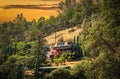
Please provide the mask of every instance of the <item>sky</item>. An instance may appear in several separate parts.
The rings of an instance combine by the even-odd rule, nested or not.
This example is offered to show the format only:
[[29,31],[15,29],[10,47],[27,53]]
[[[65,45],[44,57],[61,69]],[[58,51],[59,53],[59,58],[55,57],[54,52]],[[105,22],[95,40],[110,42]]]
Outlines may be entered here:
[[57,14],[58,7],[57,9],[58,3],[62,0],[0,0],[0,23],[7,21],[12,21],[17,15],[18,14],[23,13],[23,14],[27,20],[31,20],[36,19],[36,20],[40,18],[42,16],[46,18],[49,18],[51,16],[57,16],[58,12]]

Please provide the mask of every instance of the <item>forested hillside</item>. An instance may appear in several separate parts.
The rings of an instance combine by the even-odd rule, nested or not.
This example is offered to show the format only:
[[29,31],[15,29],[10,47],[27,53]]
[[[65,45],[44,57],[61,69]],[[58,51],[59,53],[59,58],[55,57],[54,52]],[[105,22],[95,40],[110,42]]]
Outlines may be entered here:
[[[41,17],[37,22],[35,19],[31,21],[27,21],[24,16],[23,14],[18,14],[14,20],[10,22],[6,22],[2,24],[0,24],[0,79],[38,79],[39,76],[38,71],[39,67],[44,66],[48,66],[50,65],[46,58],[44,54],[44,45],[45,47],[47,41],[44,38],[56,32],[67,29],[77,26],[80,29],[82,29],[79,35],[78,43],[80,48],[81,49],[83,54],[81,59],[78,59],[79,63],[77,64],[73,67],[69,69],[58,69],[54,70],[51,72],[44,75],[43,79],[120,79],[120,25],[120,1],[118,0],[66,0],[65,1],[61,1],[59,4],[59,11],[58,9],[59,14],[57,17],[51,16],[48,20],[43,17]],[[25,68],[30,69],[35,69],[35,76],[25,76]]]

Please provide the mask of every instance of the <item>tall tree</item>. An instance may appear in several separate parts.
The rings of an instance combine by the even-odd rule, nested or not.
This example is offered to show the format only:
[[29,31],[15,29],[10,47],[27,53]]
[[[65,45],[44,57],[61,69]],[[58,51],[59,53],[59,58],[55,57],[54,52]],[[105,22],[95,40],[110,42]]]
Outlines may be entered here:
[[37,39],[37,44],[36,45],[37,49],[35,49],[35,50],[37,54],[36,64],[36,68],[35,75],[36,79],[39,79],[40,77],[39,71],[39,67],[42,66],[39,64],[44,63],[45,59],[44,52],[43,48],[44,49],[43,47],[45,43],[45,40],[43,38],[44,36],[42,34],[40,29],[44,26],[43,25],[44,18],[40,18],[39,22],[40,21],[38,28],[36,39]]

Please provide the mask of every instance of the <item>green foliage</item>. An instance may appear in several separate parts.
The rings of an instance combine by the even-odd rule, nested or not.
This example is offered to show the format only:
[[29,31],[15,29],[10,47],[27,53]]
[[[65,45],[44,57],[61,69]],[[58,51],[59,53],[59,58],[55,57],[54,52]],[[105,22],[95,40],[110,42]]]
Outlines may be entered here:
[[[22,14],[18,14],[14,22],[3,23],[0,27],[0,41],[1,39],[0,46],[0,73],[1,73],[0,77],[4,79],[23,79],[23,77],[24,73],[23,70],[26,66],[29,69],[33,69],[35,66],[35,61],[36,59],[35,52],[33,51],[38,50],[34,48],[35,44],[35,43],[39,43],[37,41],[28,42],[32,39],[31,38],[29,34],[32,33],[30,29],[32,28],[35,32],[36,30],[35,39],[37,40],[39,37],[39,31],[41,27],[42,29],[42,23],[43,25],[44,18],[40,18],[39,23],[37,24],[35,24],[35,21],[29,22],[27,22]],[[45,62],[45,56],[43,56],[44,59],[42,61],[43,63],[40,63],[40,65],[44,63],[43,61],[44,60]],[[33,29],[33,28],[29,26],[33,26],[36,25],[36,28]],[[43,45],[44,41],[41,45],[42,47]],[[15,63],[12,63],[13,62]]]
[[61,64],[64,63],[67,58],[67,53],[63,53],[60,57],[55,57],[54,62],[56,65],[59,65],[60,62]]
[[68,69],[57,69],[53,71],[49,74],[48,73],[44,79],[70,79],[71,77],[71,75]]
[[[119,39],[117,33],[120,32],[116,29],[119,29],[120,24],[116,22],[120,19],[116,18],[113,18],[115,13],[116,16],[119,15],[118,9],[115,9],[115,7],[110,7],[113,6],[117,6],[119,8],[117,1],[108,0],[104,0],[102,6],[98,6],[98,7],[100,11],[96,13],[93,10],[91,15],[87,15],[83,24],[84,25],[82,35],[81,33],[80,40],[81,46],[83,53],[84,51],[84,56],[86,56],[90,58],[90,59],[94,59],[94,65],[90,65],[92,66],[93,75],[94,74],[92,79],[94,78],[97,79],[107,79],[111,78],[113,79],[117,79],[119,78],[118,73],[119,73],[114,65],[115,65],[114,61],[115,62],[116,61],[116,65],[118,69],[118,67],[119,61],[117,61],[115,56],[119,54],[119,52],[116,52],[119,50],[118,39]],[[117,72],[114,72],[114,68],[115,70]],[[117,47],[118,49],[116,49]],[[90,78],[89,76],[88,78]]]
[[61,56],[57,57],[55,57],[54,62],[56,65],[59,65],[59,62],[61,64],[66,62],[64,61],[74,61],[78,59],[79,58],[79,54],[75,52],[69,53],[71,52],[64,52]]
[[[19,71],[17,71],[18,65],[16,63],[17,59],[14,57],[9,57],[7,62],[6,62],[0,66],[0,71],[1,75],[0,73],[0,78],[5,79],[9,78],[10,79],[16,79],[18,75]],[[19,74],[20,75],[23,73]],[[14,75],[13,76],[13,74],[14,74]],[[22,79],[22,76],[21,77]]]
[[71,70],[72,77],[75,79],[89,79],[91,78],[86,78],[91,75],[90,73],[91,71],[90,70],[91,66],[88,60],[83,60],[81,61],[80,62],[80,63],[74,66]]

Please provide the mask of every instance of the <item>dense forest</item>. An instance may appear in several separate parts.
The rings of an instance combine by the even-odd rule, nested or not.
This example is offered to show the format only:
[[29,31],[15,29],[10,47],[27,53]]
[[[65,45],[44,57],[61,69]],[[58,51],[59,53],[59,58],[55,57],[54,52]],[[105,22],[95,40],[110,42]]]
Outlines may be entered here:
[[[43,38],[55,32],[66,29],[76,26],[82,29],[82,31],[79,35],[78,43],[83,55],[78,64],[77,64],[73,67],[69,69],[63,69],[65,68],[59,69],[53,70],[53,71],[44,75],[43,79],[120,79],[120,1],[118,0],[66,0],[60,2],[58,7],[59,7],[58,13],[60,14],[56,17],[52,16],[48,19],[43,18],[42,16],[37,22],[34,18],[32,21],[27,21],[22,13],[17,15],[15,19],[13,21],[0,24],[0,79],[38,79],[39,74],[37,73],[40,66],[49,66],[49,64],[44,54],[44,47],[47,41]],[[25,77],[24,72],[25,68],[32,69],[36,68],[35,72],[35,76],[29,76]]]

